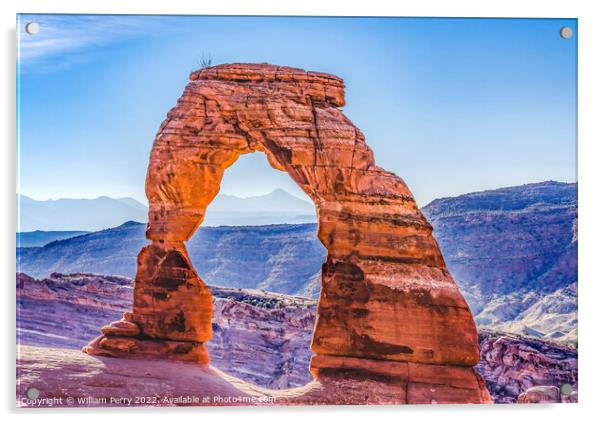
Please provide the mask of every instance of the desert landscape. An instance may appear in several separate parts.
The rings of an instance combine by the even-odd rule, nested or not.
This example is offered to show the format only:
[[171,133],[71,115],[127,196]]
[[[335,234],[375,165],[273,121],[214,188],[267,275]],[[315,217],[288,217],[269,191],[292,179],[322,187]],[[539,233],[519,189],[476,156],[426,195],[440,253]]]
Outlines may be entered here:
[[[479,332],[480,361],[476,368],[485,381],[492,398],[499,403],[515,403],[520,395],[532,387],[569,384],[577,390],[576,305],[574,286],[577,279],[576,267],[567,267],[556,285],[545,291],[534,281],[565,266],[567,251],[576,248],[576,185],[544,183],[446,199],[454,204],[449,220],[437,213],[437,202],[425,207],[425,214],[431,218],[448,264],[475,314]],[[316,237],[316,226],[288,224],[268,226],[227,226],[202,228],[188,243],[191,258],[203,279],[208,280],[214,300],[213,339],[207,344],[213,366],[225,374],[261,388],[279,390],[302,387],[311,382],[308,366],[311,356],[310,346],[317,302],[316,277],[311,271],[321,266],[325,251]],[[145,242],[145,224],[129,223],[116,228],[19,250],[21,269],[38,275],[34,278],[22,273],[17,275],[18,343],[43,349],[22,349],[21,390],[41,382],[43,374],[31,375],[26,368],[35,362],[68,352],[85,362],[79,350],[98,334],[98,328],[120,318],[129,309],[132,299],[132,274],[137,252]],[[495,313],[496,320],[485,319],[489,314],[478,309],[496,309],[488,301],[473,302],[469,291],[488,292],[490,278],[502,279],[514,261],[524,262],[528,252],[534,250],[534,242],[548,247],[538,247],[539,259],[529,261],[514,275],[525,281],[505,294],[505,313]],[[475,230],[503,234],[496,237],[498,248],[511,250],[514,240],[521,237],[526,244],[518,253],[502,256],[483,246],[473,247]],[[482,272],[473,270],[475,263],[496,263],[487,278]],[[541,331],[533,329],[530,321],[545,325]],[[477,210],[469,206],[474,197],[479,198]],[[115,267],[119,272],[128,276],[109,276]],[[530,262],[547,262],[536,270]],[[527,238],[533,229],[541,236]],[[522,216],[523,224],[516,224],[517,216]],[[276,284],[285,274],[287,282]],[[221,244],[220,249],[210,248],[211,244]],[[86,267],[97,275],[85,274]],[[154,393],[163,391],[157,383]],[[496,226],[490,227],[492,214]],[[85,256],[93,249],[93,256]],[[493,303],[504,303],[498,298]]]
[[[67,235],[49,220],[47,230],[17,234],[17,257],[17,397],[19,406],[109,406],[363,404],[432,404],[576,402],[577,394],[577,185],[550,181],[438,199],[420,209],[403,179],[377,166],[363,133],[340,111],[345,102],[343,80],[333,75],[274,65],[234,63],[207,67],[192,73],[184,92],[159,129],[151,152],[146,182],[149,209],[126,198],[102,198],[102,207],[117,207],[119,216],[148,214],[147,224],[131,221],[100,231],[81,218]],[[268,198],[292,206],[267,215],[258,208],[267,198],[253,203],[222,197],[238,214],[221,214],[221,218],[247,222],[245,226],[200,227],[219,191],[224,171],[242,155],[263,152],[274,169],[286,172],[314,204],[317,224],[312,223],[312,204],[303,205],[276,191]],[[66,208],[91,204],[42,203],[26,197],[24,215],[48,217],[50,208],[60,217]],[[262,215],[280,224],[259,225]]]

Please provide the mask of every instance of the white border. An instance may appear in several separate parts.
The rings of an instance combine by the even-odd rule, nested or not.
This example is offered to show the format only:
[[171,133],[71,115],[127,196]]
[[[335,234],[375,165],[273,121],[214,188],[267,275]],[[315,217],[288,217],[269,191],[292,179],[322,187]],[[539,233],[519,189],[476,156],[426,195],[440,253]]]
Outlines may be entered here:
[[[10,418],[17,416],[26,419],[104,420],[111,415],[123,414],[131,418],[136,413],[143,413],[145,419],[162,420],[176,412],[180,418],[256,419],[264,421],[268,419],[293,421],[319,417],[338,417],[353,421],[369,418],[415,418],[421,420],[446,420],[450,419],[506,421],[510,418],[521,420],[529,418],[553,421],[588,420],[596,413],[595,408],[602,390],[601,362],[598,356],[601,351],[600,314],[602,295],[597,268],[597,248],[601,235],[599,218],[602,214],[598,181],[602,181],[600,147],[602,140],[600,126],[602,107],[600,103],[602,71],[600,48],[602,37],[602,17],[594,1],[528,1],[522,0],[490,1],[456,0],[400,2],[377,0],[362,2],[347,0],[245,0],[219,1],[167,0],[161,1],[145,0],[90,0],[86,1],[62,0],[44,1],[23,0],[0,2],[4,40],[2,44],[2,79],[4,98],[0,106],[4,133],[2,154],[4,175],[2,186],[3,205],[1,222],[3,242],[1,252],[5,277],[3,281],[4,293],[2,351],[4,366],[2,388],[3,408]],[[580,339],[579,405],[516,406],[508,405],[484,406],[332,407],[254,409],[250,408],[194,409],[137,409],[92,410],[14,411],[14,278],[15,183],[15,16],[16,12],[27,13],[218,14],[253,15],[329,15],[368,16],[445,16],[468,17],[558,17],[579,19],[579,172],[579,294]]]

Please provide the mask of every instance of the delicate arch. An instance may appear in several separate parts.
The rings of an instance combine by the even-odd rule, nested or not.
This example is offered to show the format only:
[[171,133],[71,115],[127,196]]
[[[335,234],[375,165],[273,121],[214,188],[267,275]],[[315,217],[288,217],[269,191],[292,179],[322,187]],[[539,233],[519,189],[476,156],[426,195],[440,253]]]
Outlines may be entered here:
[[[372,152],[361,133],[338,107],[344,106],[344,85],[341,79],[331,75],[272,65],[231,64],[208,68],[192,73],[188,86],[159,129],[152,149],[145,190],[150,204],[147,236],[152,242],[139,255],[133,312],[125,317],[144,335],[171,345],[173,350],[155,352],[161,356],[209,362],[201,344],[211,338],[211,295],[190,263],[184,244],[201,224],[207,207],[217,194],[224,172],[240,155],[258,151],[265,152],[272,167],[287,172],[317,205],[318,237],[329,252],[322,271],[322,285],[312,349],[316,354],[311,363],[315,376],[331,371],[355,369],[388,373],[392,365],[398,365],[397,371],[409,371],[407,364],[446,365],[464,369],[476,380],[472,367],[479,359],[476,329],[469,309],[447,269],[429,223],[420,212],[409,189],[399,177],[376,166]],[[93,350],[107,352],[118,335],[102,338]],[[479,383],[471,390],[475,401],[488,400]]]

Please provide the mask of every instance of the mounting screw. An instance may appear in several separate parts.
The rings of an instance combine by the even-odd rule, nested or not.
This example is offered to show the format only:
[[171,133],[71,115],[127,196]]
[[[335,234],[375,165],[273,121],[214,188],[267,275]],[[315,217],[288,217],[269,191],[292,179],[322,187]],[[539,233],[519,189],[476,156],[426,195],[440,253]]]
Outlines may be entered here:
[[564,39],[568,39],[572,38],[573,34],[573,30],[569,27],[562,27],[560,31],[560,36]]
[[25,31],[30,35],[34,35],[38,33],[40,28],[38,23],[34,22],[28,22],[25,27]]

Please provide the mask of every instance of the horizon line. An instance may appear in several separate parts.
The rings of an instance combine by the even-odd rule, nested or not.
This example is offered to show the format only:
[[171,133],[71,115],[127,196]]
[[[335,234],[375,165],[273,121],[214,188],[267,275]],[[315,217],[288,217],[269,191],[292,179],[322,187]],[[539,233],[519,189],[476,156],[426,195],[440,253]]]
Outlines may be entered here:
[[[513,185],[507,185],[466,192],[455,194],[451,194],[434,198],[421,206],[425,206],[434,201],[438,200],[491,191],[516,187],[549,183],[570,184],[578,184],[578,180],[572,181],[565,181],[550,179],[542,181],[529,182]],[[122,196],[116,197],[104,194],[93,197],[60,197],[54,198],[50,197],[43,199],[22,193],[16,191],[16,197],[20,196],[40,202],[48,201],[71,200],[95,200],[103,198],[108,198],[114,200],[132,199],[144,206],[148,206],[148,202],[146,199],[143,201],[133,196]],[[228,196],[240,199],[247,199],[267,196],[279,191],[282,191],[302,201],[313,204],[313,201],[308,196],[302,198],[284,188],[278,187],[268,192],[260,194],[247,196],[242,196],[234,194],[220,192],[215,196]]]

